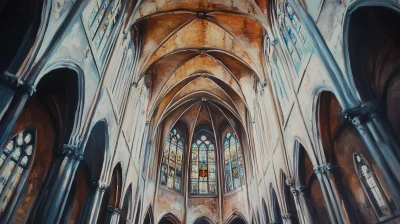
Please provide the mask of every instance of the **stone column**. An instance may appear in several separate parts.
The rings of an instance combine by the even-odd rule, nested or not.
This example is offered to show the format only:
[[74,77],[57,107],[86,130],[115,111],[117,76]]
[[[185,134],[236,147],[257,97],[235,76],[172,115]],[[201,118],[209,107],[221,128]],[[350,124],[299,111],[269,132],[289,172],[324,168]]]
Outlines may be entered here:
[[300,220],[305,224],[314,223],[313,212],[311,206],[310,207],[311,204],[305,192],[306,191],[306,187],[302,186],[297,189],[293,189],[292,192],[293,196],[298,199],[298,204],[300,208],[302,218],[301,216]]
[[292,219],[293,217],[288,211],[287,213],[283,213],[282,215],[282,219],[284,224],[287,223],[285,224],[290,224],[292,223]]
[[12,130],[29,97],[32,96],[35,91],[33,85],[28,85],[24,84],[21,80],[14,75],[5,72],[0,78],[0,148],[4,148],[2,147]]
[[106,216],[105,223],[113,224],[117,224],[119,220],[120,210],[119,208],[109,207],[107,207],[107,211]]
[[98,181],[94,181],[92,185],[94,187],[93,188],[87,202],[85,206],[85,215],[83,219],[83,223],[92,224],[96,224],[98,219],[99,211],[104,193],[108,186],[106,183]]
[[344,111],[345,118],[349,120],[354,126],[360,135],[364,142],[369,152],[379,168],[383,176],[384,180],[392,195],[397,204],[400,204],[400,190],[398,187],[400,184],[400,165],[397,157],[390,147],[381,139],[379,132],[376,127],[374,123],[369,120],[371,117],[376,120],[374,121],[379,123],[377,117],[377,112],[372,112],[372,110],[368,110],[368,111],[364,108],[355,108]]
[[80,161],[83,159],[83,155],[79,153],[77,147],[69,145],[64,145],[62,149],[59,156],[55,159],[50,176],[50,181],[47,187],[45,195],[42,196],[37,215],[34,222],[36,223],[49,224],[58,223],[63,213],[63,210],[68,197],[75,173]]
[[[300,223],[305,224],[313,223],[311,218],[310,220],[308,219],[312,217],[312,216],[309,209],[306,207],[303,209],[299,199],[299,191],[297,190],[293,180],[289,178],[286,179],[286,183],[290,188],[290,190],[293,196],[297,214],[298,218]],[[309,203],[308,202],[304,205],[308,206]],[[293,218],[293,215],[290,217]]]
[[348,207],[345,200],[343,198],[338,187],[335,176],[333,172],[335,170],[339,167],[338,166],[331,163],[325,163],[320,166],[323,171],[323,177],[327,188],[331,197],[331,202],[335,209],[337,217],[337,219],[344,223],[352,223],[351,217],[348,216],[347,207]]
[[342,219],[337,219],[337,218],[339,215],[338,209],[334,207],[331,200],[333,199],[332,194],[327,188],[325,184],[326,181],[324,175],[325,175],[325,171],[323,167],[319,166],[318,165],[315,169],[314,167],[314,172],[316,175],[318,179],[323,196],[325,203],[329,216],[331,223],[342,223],[341,220]]

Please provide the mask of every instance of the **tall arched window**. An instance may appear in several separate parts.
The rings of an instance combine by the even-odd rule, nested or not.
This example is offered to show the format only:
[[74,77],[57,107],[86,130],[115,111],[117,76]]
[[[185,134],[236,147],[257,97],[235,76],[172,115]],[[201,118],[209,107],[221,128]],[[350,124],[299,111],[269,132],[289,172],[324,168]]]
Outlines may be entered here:
[[390,215],[390,208],[386,197],[380,184],[371,168],[365,158],[361,154],[355,153],[353,158],[355,170],[358,176],[362,186],[377,216],[380,218]]
[[195,139],[192,145],[191,158],[191,176],[190,195],[215,195],[217,191],[216,161],[215,158],[215,145],[209,140],[207,136],[203,135],[197,139]]
[[163,153],[163,157],[160,174],[160,184],[166,186],[170,189],[172,189],[178,192],[181,192],[182,180],[182,169],[183,147],[183,140],[177,130],[173,129],[166,138]]
[[280,11],[279,4],[278,6],[277,13],[282,17],[278,18],[279,22],[279,28],[286,47],[293,61],[295,67],[298,72],[301,67],[303,61],[304,55],[304,45],[306,41],[305,35],[303,34],[302,27],[299,22],[297,15],[294,12],[290,4],[286,2],[284,5],[284,9]]
[[109,40],[112,34],[117,22],[121,15],[122,9],[122,0],[93,0],[84,11],[82,16],[85,29],[87,33],[88,39],[96,59],[99,67],[102,68],[105,52],[106,54],[109,44]]
[[243,158],[239,142],[235,136],[235,135],[228,132],[225,137],[223,145],[224,147],[225,180],[225,187],[227,192],[240,188],[241,186],[245,184],[244,171]]
[[26,178],[27,172],[35,147],[36,133],[36,129],[30,128],[32,129],[27,129],[19,133],[13,137],[11,139],[2,150],[0,158],[0,216],[1,218],[5,210],[19,184],[23,184]]

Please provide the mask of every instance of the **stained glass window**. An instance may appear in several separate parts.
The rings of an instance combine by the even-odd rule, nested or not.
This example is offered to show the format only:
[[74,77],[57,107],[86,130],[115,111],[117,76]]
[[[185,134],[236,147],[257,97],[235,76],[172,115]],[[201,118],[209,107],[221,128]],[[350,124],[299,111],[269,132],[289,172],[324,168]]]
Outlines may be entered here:
[[190,195],[215,195],[217,191],[217,172],[215,152],[215,146],[210,140],[207,136],[203,135],[200,138],[193,141],[191,155],[191,173],[190,178],[191,182],[190,189]]
[[120,17],[122,13],[122,0],[94,0],[88,7],[85,11],[83,18],[84,23],[88,36],[92,43],[92,47],[98,59],[101,57],[111,35],[116,25],[116,23]]
[[279,20],[280,27],[280,31],[286,47],[293,61],[295,68],[299,71],[301,67],[304,54],[303,50],[306,39],[303,33],[302,28],[297,16],[294,12],[292,8],[288,2],[283,5],[285,6],[284,13],[280,15],[283,16]]
[[354,156],[354,166],[357,174],[360,180],[364,190],[366,193],[369,200],[372,205],[375,212],[377,216],[381,218],[390,215],[390,211],[389,206],[387,202],[387,199],[379,182],[376,177],[376,176],[365,159],[361,154],[355,153]]
[[244,171],[244,167],[243,158],[239,142],[235,136],[235,135],[228,132],[225,137],[223,144],[224,150],[224,155],[225,177],[225,183],[227,192],[240,188],[241,186],[245,184]]
[[30,163],[35,147],[36,133],[36,129],[27,129],[12,137],[2,150],[0,158],[0,217],[1,217],[12,197],[15,190],[19,184],[23,184],[23,177]]
[[182,169],[183,149],[184,145],[183,140],[177,130],[173,129],[166,138],[163,152],[163,156],[160,173],[160,184],[165,186],[170,189],[172,189],[178,192],[181,192],[182,180]]

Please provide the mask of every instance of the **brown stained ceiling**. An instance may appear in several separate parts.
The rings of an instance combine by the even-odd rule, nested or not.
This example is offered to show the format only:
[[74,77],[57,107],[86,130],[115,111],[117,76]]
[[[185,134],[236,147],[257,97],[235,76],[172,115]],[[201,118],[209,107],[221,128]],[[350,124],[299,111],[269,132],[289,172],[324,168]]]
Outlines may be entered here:
[[248,110],[252,108],[254,93],[253,86],[257,75],[260,80],[265,80],[264,68],[263,41],[264,29],[260,22],[265,20],[266,1],[255,0],[144,0],[139,2],[133,18],[135,27],[140,27],[140,33],[142,41],[142,47],[137,71],[138,79],[145,77],[151,79],[151,83],[148,118],[153,120],[153,128],[164,126],[163,138],[177,122],[184,123],[191,133],[197,125],[206,124],[218,131],[230,126],[239,133],[245,133]]

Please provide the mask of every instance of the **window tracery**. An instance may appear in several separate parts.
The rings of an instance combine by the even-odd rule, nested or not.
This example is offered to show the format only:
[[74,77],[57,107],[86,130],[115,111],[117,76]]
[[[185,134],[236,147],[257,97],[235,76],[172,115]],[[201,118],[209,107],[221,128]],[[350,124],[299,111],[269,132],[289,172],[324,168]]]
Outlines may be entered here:
[[306,38],[303,32],[302,27],[297,17],[289,3],[286,2],[284,5],[284,9],[282,10],[278,7],[277,11],[281,18],[279,18],[279,28],[286,47],[291,57],[295,67],[297,71],[300,71],[301,67],[304,57],[304,45],[306,42]]
[[12,197],[14,193],[18,186],[24,182],[24,174],[26,174],[35,149],[36,130],[32,128],[33,129],[27,129],[19,133],[10,139],[8,143],[5,146],[0,157],[0,217],[1,217]]
[[116,24],[122,13],[122,0],[94,0],[83,13],[83,22],[87,32],[89,40],[90,40],[92,49],[94,51],[97,61],[102,68],[102,59],[104,54],[107,50],[109,44],[109,40],[116,25]]
[[217,189],[216,159],[215,152],[215,145],[211,142],[207,136],[203,135],[197,139],[195,139],[192,145],[191,158],[191,176],[190,195],[216,195]]
[[354,152],[354,159],[353,157],[355,169],[360,181],[363,188],[377,216],[381,218],[390,215],[390,208],[387,202],[387,199],[379,182],[375,174],[372,170],[365,158],[360,154]]
[[241,150],[240,145],[235,135],[228,132],[225,137],[224,143],[223,144],[224,148],[225,180],[225,187],[227,192],[229,192],[239,188],[245,184],[244,171],[243,158]]
[[177,130],[173,128],[166,138],[163,153],[163,158],[160,173],[160,184],[165,186],[178,192],[181,192],[182,187],[182,169],[183,149],[184,145],[183,140]]

